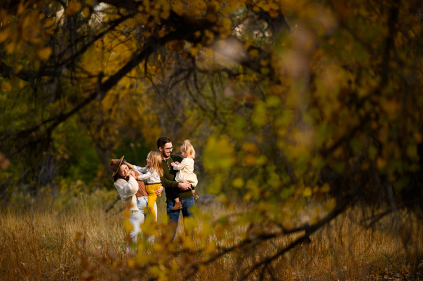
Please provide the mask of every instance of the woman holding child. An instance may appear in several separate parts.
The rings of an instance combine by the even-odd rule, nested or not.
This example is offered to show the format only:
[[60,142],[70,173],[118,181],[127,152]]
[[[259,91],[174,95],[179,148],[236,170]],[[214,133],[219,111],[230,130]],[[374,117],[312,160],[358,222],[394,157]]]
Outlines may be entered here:
[[[148,207],[149,198],[147,190],[142,180],[138,179],[143,175],[139,171],[144,170],[149,171],[148,164],[146,168],[138,167],[136,171],[136,166],[128,163],[124,160],[124,155],[119,159],[112,159],[109,167],[113,172],[114,185],[118,192],[122,200],[126,205],[128,207],[131,214],[129,219],[134,228],[130,235],[132,241],[136,242],[138,234],[142,232],[140,226],[144,221],[146,214],[144,210]],[[154,201],[149,208],[155,216],[155,220],[157,221],[157,206]],[[155,195],[159,197],[163,189],[162,185],[157,185],[153,187],[156,189]],[[150,175],[155,172],[150,171]]]

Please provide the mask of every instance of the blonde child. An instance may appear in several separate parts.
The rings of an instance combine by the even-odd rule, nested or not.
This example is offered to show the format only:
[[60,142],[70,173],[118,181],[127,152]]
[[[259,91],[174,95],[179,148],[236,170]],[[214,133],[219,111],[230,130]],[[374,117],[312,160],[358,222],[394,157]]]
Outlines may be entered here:
[[176,173],[175,181],[182,183],[183,182],[187,182],[191,184],[194,197],[196,201],[199,197],[195,192],[194,188],[198,183],[197,177],[194,172],[194,167],[195,151],[189,140],[185,140],[183,144],[180,148],[181,155],[184,158],[181,163],[177,162],[170,163],[174,170],[178,170],[177,175]]
[[133,165],[133,169],[139,172],[137,180],[146,180],[146,191],[148,195],[148,199],[147,208],[149,213],[153,214],[157,220],[157,217],[154,209],[154,205],[158,196],[162,196],[156,194],[157,189],[161,186],[161,182],[160,177],[163,176],[162,160],[159,152],[151,151],[147,156],[147,163],[146,167],[140,167]]

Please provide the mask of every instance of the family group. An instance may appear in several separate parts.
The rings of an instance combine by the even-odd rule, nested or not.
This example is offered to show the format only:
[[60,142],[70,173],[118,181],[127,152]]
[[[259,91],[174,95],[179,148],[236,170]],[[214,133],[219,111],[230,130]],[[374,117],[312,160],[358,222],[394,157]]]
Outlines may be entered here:
[[[141,232],[141,225],[144,221],[146,215],[152,215],[157,222],[157,207],[156,200],[164,189],[166,194],[166,210],[173,228],[173,239],[175,235],[180,213],[182,212],[183,217],[191,217],[190,207],[195,206],[195,200],[199,198],[195,191],[198,181],[194,171],[195,150],[188,139],[180,147],[181,156],[172,154],[173,148],[171,140],[166,137],[160,137],[157,141],[157,145],[158,151],[151,151],[146,158],[147,163],[145,167],[141,167],[127,162],[123,156],[119,159],[112,159],[108,167],[113,171],[114,185],[123,201],[129,209],[131,214],[129,218],[134,230],[130,233],[131,241],[136,242],[138,236]],[[152,242],[153,236],[148,239]]]

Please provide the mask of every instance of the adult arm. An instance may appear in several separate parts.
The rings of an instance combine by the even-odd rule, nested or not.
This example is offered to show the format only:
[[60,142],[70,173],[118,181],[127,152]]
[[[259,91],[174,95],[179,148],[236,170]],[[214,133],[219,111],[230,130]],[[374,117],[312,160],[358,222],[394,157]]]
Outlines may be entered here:
[[177,183],[179,182],[169,180],[164,177],[160,177],[162,185],[166,188],[177,188],[181,190],[186,190],[190,189],[190,184],[186,182],[187,183]]
[[129,180],[127,181],[123,179],[118,179],[114,184],[122,200],[125,201],[137,193],[139,187],[134,177],[129,177]]
[[[181,190],[188,190],[190,187],[191,186],[187,183],[179,183],[175,181],[167,179],[164,175],[163,177],[160,178],[161,180],[162,185],[166,188],[178,188]],[[171,155],[172,161],[175,161],[182,162],[183,158],[181,156],[175,155]]]
[[177,162],[181,163],[182,162],[184,158],[182,156],[178,155],[171,155],[171,157],[173,161],[173,162]]
[[167,188],[178,188],[178,182],[170,180],[169,181],[166,177],[162,176],[164,177],[160,177],[161,182],[164,187]]

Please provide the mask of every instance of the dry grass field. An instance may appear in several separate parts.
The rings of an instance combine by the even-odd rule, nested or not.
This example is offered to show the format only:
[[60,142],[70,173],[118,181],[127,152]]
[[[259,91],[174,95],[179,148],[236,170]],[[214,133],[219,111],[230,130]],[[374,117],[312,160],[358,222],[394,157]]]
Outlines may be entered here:
[[[93,207],[92,198],[78,200],[69,208],[54,208],[48,201],[35,207],[9,210],[2,210],[0,216],[0,280],[146,280],[148,275],[130,264],[126,252],[125,231],[123,224],[124,215],[121,213],[111,216],[105,213],[102,206]],[[272,263],[264,275],[254,274],[248,278],[252,280],[338,280],[414,280],[423,279],[418,270],[423,252],[423,227],[412,214],[402,214],[399,229],[392,227],[391,218],[387,217],[375,224],[373,228],[366,229],[360,225],[360,212],[349,210],[326,227],[311,236],[312,242],[298,246]],[[288,244],[296,237],[292,235],[264,243],[262,248],[251,251],[251,258],[243,261],[241,266],[235,262],[235,254],[228,253],[195,275],[192,280],[232,280],[242,275],[240,271],[251,266],[260,255],[264,256],[278,248]],[[223,214],[229,212],[220,207],[204,207],[201,211],[213,213],[212,220]],[[183,274],[170,276],[169,280],[182,280]],[[159,213],[165,212],[163,200],[159,203]],[[177,236],[183,235],[183,228],[180,222]],[[182,258],[174,257],[180,265],[184,262]],[[245,207],[239,207],[235,212],[243,212]]]

